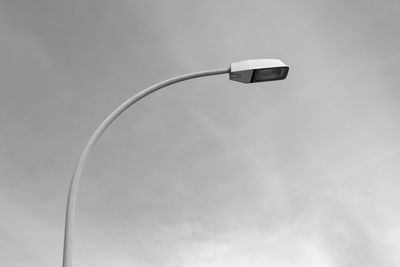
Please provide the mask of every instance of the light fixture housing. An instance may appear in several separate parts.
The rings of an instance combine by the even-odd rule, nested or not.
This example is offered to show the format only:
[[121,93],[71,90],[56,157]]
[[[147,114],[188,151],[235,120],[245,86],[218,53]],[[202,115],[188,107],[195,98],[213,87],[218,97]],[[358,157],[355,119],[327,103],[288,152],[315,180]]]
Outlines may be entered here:
[[282,80],[286,78],[289,70],[289,67],[280,60],[276,59],[254,59],[252,60],[248,60],[232,63],[231,66],[229,75],[231,80],[246,83],[266,82],[267,81]]

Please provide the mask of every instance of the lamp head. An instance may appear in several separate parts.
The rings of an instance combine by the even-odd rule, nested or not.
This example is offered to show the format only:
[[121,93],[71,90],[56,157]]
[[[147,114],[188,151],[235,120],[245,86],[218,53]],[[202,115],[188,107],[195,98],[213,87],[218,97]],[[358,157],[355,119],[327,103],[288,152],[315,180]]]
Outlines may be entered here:
[[285,79],[289,71],[289,67],[281,61],[277,59],[255,59],[253,60],[248,60],[232,63],[231,66],[229,75],[231,80],[246,83],[264,82],[267,81],[281,80]]

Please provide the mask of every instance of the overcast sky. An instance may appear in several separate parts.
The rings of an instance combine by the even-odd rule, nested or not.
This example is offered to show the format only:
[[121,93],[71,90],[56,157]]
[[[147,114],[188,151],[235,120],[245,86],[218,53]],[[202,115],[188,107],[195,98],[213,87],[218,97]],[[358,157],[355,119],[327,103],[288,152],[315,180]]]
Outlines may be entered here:
[[203,78],[178,84],[156,93],[136,105],[117,120],[98,143],[89,159],[79,190],[74,266],[214,267],[303,267],[400,266],[400,88],[400,15],[400,2],[396,0],[371,1],[351,0],[319,1],[206,1],[0,0],[0,267],[46,267],[61,266],[65,203],[72,170],[86,141],[100,122],[118,105],[133,94],[155,83],[174,76],[194,71],[228,67],[231,62],[254,58],[279,58],[291,67],[287,80],[249,85],[231,82],[227,75]]

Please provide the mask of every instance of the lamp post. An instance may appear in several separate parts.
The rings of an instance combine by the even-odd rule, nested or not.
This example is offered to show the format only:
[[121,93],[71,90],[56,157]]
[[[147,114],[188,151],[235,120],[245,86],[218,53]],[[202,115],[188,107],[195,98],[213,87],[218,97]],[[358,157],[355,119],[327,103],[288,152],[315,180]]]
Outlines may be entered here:
[[70,184],[67,202],[65,224],[63,255],[63,267],[72,267],[72,239],[76,210],[76,202],[78,189],[81,176],[89,153],[97,141],[108,127],[118,116],[135,103],[141,99],[158,90],[173,84],[187,80],[201,77],[217,75],[228,73],[231,80],[246,83],[252,83],[285,79],[288,73],[289,67],[279,60],[275,59],[257,59],[253,60],[249,60],[232,63],[229,68],[217,69],[191,73],[172,78],[156,84],[142,91],[128,99],[119,106],[100,124],[87,143],[74,170],[72,179]]

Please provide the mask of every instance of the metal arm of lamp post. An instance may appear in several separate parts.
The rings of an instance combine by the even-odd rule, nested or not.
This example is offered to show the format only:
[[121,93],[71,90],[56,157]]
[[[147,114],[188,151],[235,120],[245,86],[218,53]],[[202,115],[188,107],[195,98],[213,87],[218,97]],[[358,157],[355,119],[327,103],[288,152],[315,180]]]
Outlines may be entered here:
[[231,64],[229,68],[209,70],[192,73],[172,78],[154,85],[146,89],[131,97],[119,106],[100,124],[87,143],[74,170],[73,176],[70,184],[67,202],[65,224],[63,255],[63,267],[72,267],[72,246],[73,232],[76,210],[76,202],[79,184],[88,155],[98,140],[111,123],[122,113],[135,103],[141,99],[160,89],[176,83],[195,78],[229,73],[231,80],[247,83],[276,80],[285,79],[289,68],[279,60],[249,60]]

